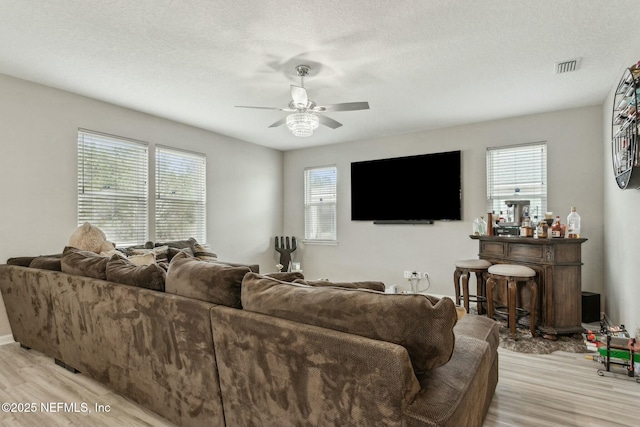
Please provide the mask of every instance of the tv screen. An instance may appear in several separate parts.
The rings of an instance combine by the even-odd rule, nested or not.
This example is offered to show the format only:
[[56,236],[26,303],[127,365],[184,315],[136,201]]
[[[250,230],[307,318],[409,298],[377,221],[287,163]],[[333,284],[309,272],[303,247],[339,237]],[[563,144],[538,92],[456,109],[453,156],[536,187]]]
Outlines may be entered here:
[[461,151],[446,152],[359,162],[352,162],[351,167],[351,219],[382,222],[413,222],[439,220],[461,220]]

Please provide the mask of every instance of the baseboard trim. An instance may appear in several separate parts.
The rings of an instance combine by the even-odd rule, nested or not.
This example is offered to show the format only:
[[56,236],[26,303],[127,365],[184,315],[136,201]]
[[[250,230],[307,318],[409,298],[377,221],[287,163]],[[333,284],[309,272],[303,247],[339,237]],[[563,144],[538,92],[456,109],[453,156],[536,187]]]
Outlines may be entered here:
[[9,335],[0,336],[0,346],[13,343],[15,342],[12,334],[7,334]]

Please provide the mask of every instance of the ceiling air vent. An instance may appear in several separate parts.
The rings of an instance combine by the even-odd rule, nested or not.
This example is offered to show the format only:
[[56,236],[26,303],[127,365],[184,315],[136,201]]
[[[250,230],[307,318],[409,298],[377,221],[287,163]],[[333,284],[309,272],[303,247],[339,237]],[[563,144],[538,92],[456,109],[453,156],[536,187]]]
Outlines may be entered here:
[[556,74],[561,74],[576,71],[579,67],[580,63],[580,59],[572,59],[574,60],[563,61],[565,62],[556,63]]

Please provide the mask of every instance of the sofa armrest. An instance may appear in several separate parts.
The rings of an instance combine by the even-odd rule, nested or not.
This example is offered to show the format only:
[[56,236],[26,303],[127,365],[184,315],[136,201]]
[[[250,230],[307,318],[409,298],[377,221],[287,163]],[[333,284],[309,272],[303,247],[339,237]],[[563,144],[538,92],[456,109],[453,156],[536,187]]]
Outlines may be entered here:
[[456,345],[450,362],[418,377],[422,388],[406,411],[406,427],[437,426],[446,427],[469,426],[481,427],[484,420],[498,380],[497,364],[498,356],[496,351],[492,349],[489,343],[483,340],[461,335],[456,337]]
[[211,307],[212,327],[226,423],[232,425],[284,426],[289,425],[372,425],[401,426],[403,413],[418,392],[420,387],[405,349],[398,345],[261,314],[219,306]]

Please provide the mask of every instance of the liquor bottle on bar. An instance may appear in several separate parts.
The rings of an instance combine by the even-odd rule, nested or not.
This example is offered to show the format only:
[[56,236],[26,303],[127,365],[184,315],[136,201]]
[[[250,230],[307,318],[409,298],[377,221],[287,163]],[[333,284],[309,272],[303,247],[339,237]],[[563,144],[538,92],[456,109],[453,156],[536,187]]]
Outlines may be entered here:
[[536,229],[537,238],[548,238],[548,226],[547,222],[543,219],[541,219],[537,224],[537,231]]
[[567,218],[567,238],[580,238],[580,217],[576,211],[576,207],[571,207],[571,212]]
[[520,228],[520,236],[523,237],[533,237],[533,228],[531,225],[530,218],[526,215],[525,215]]
[[554,238],[559,238],[564,237],[563,229],[561,224],[560,221],[560,217],[558,216],[557,215],[554,223],[551,228],[551,237]]

